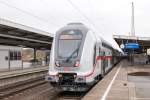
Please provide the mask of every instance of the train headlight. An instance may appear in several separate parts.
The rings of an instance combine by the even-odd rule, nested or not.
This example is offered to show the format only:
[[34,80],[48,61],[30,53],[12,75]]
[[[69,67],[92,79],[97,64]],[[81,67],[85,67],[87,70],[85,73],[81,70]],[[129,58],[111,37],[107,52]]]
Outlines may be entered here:
[[58,67],[60,67],[60,65],[59,61],[55,61],[55,65]]
[[62,76],[62,74],[59,74],[58,77],[61,78]]
[[78,61],[75,62],[75,67],[79,67],[80,66],[80,62]]
[[74,78],[78,77],[76,76],[78,75],[74,75]]

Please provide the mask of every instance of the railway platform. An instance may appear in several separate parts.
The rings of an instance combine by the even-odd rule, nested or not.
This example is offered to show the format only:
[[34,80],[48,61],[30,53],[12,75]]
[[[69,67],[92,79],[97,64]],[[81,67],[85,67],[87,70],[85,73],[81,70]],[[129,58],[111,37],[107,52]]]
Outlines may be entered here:
[[126,60],[124,60],[121,62],[108,73],[102,80],[98,83],[84,96],[82,100],[150,100],[150,65],[130,65],[130,63]]

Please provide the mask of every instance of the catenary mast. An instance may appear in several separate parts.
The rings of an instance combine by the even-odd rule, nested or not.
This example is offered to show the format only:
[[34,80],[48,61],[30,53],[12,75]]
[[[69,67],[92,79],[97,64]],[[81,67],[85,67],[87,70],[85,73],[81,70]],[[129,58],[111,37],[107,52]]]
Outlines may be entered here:
[[134,23],[134,5],[132,1],[132,9],[131,22],[131,36],[135,36],[135,32]]

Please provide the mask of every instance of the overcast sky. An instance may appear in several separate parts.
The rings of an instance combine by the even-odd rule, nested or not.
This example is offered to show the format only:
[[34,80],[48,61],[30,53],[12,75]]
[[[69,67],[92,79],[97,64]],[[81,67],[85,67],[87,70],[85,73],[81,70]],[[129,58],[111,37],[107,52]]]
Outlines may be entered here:
[[[148,0],[69,0],[72,1],[66,0],[0,0],[0,18],[2,18],[16,22],[22,24],[39,29],[45,31],[55,34],[56,31],[61,27],[65,25],[70,22],[81,22],[88,26],[89,28],[93,29],[101,34],[103,38],[112,43],[115,44],[112,38],[112,33],[123,35],[129,35],[131,24],[131,2],[133,1],[134,2],[135,10],[135,31],[136,35],[141,36],[149,36],[150,38],[150,15],[149,11],[150,7],[150,1]],[[73,5],[70,4],[72,3]]]

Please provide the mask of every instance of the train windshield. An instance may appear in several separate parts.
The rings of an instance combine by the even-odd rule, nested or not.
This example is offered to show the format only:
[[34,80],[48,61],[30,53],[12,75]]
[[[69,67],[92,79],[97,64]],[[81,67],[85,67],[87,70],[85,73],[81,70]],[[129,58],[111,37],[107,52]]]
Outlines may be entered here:
[[82,36],[82,32],[79,30],[69,30],[62,32],[59,37],[58,48],[58,56],[61,58],[67,58],[67,59],[71,58],[75,58],[79,55],[78,54],[81,43]]

